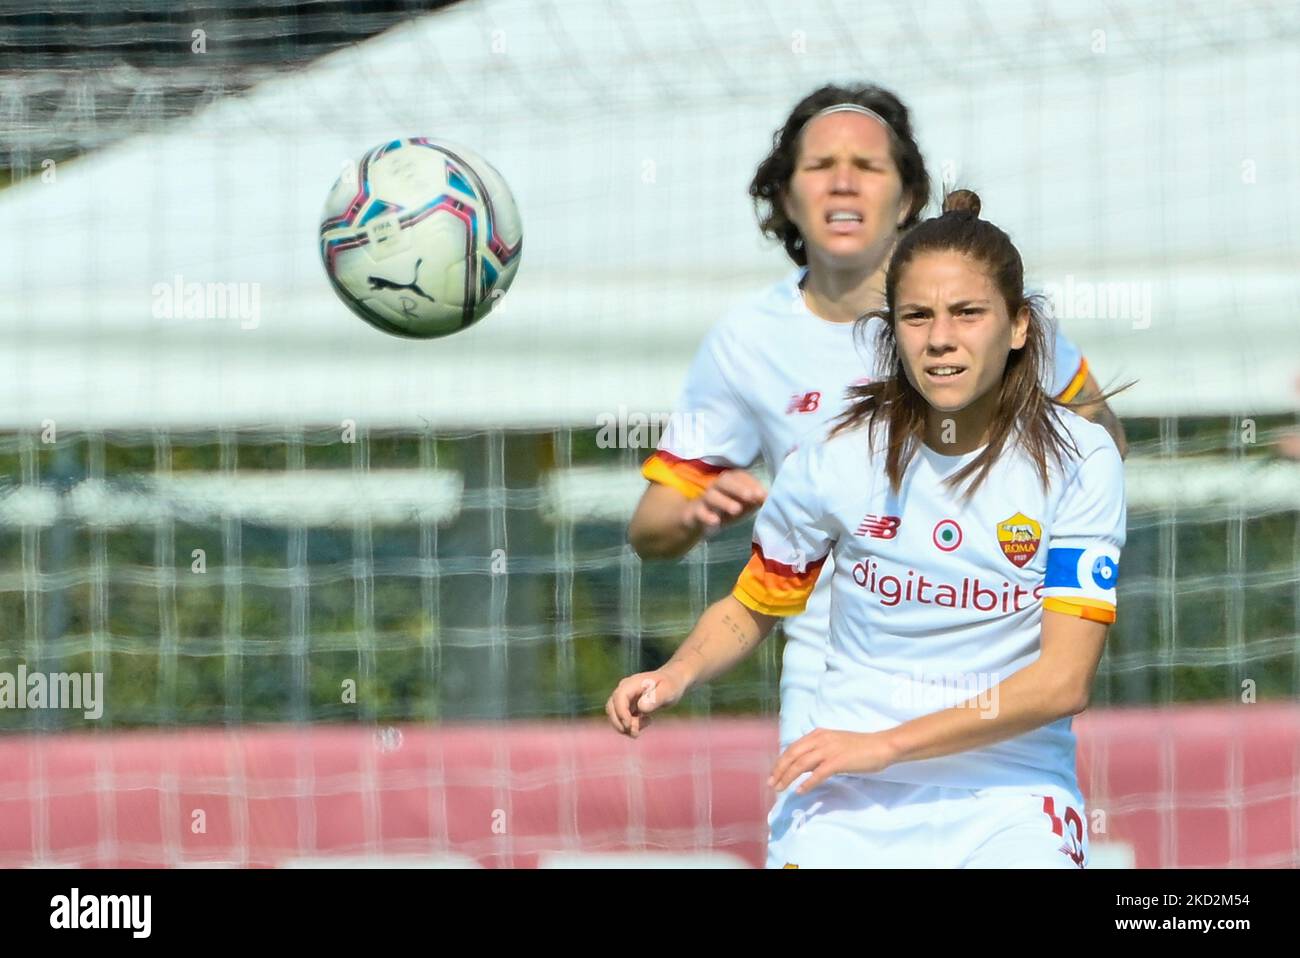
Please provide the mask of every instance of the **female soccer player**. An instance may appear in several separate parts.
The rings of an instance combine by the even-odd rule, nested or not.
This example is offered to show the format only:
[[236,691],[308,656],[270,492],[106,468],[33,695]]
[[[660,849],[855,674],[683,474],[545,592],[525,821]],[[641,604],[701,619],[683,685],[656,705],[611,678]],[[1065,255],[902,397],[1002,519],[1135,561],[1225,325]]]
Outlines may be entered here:
[[[929,198],[930,181],[905,107],[893,93],[874,86],[825,86],[798,103],[774,138],[773,149],[759,166],[750,187],[764,233],[778,239],[798,268],[762,294],[736,308],[709,331],[692,365],[681,400],[655,454],[647,460],[642,472],[651,481],[629,526],[629,541],[642,558],[672,558],[684,554],[708,531],[748,515],[762,503],[767,491],[746,469],[761,456],[774,476],[801,436],[817,433],[846,407],[846,389],[868,376],[875,365],[869,350],[856,349],[853,321],[882,305],[885,268],[897,238],[916,223]],[[786,638],[781,677],[781,747],[789,745],[804,723],[824,663],[831,571],[828,567],[804,614],[784,623]],[[1056,336],[1046,387],[1063,402],[1098,395],[1099,389],[1079,351],[1063,337]],[[1123,430],[1103,400],[1078,410],[1105,423],[1122,450]],[[870,533],[878,538],[891,533],[885,525]]]
[[1005,233],[979,217],[979,198],[963,190],[947,198],[944,215],[917,226],[900,241],[887,273],[878,347],[882,379],[853,389],[854,401],[826,442],[804,442],[784,465],[755,523],[753,554],[731,595],[712,606],[664,668],[623,679],[606,705],[610,720],[624,734],[638,735],[648,715],[677,701],[687,689],[730,668],[769,632],[777,618],[802,612],[823,564],[833,555],[830,647],[804,734],[781,753],[770,780],[779,791],[799,783],[772,818],[768,862],[795,866],[1084,867],[1089,842],[1076,776],[1071,716],[1085,709],[1114,606],[1119,554],[1125,535],[1122,462],[1105,430],[1055,405],[1041,387],[1046,346],[1044,316],[1024,292],[1022,259]]

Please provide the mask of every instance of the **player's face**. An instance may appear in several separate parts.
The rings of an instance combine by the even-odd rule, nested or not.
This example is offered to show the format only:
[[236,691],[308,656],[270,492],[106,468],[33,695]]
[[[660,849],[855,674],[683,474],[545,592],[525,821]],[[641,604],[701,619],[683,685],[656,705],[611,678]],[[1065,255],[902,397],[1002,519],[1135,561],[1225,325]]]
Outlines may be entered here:
[[891,155],[888,129],[873,118],[852,112],[836,112],[811,120],[802,130],[798,157],[784,197],[784,210],[803,238],[810,265],[837,268],[860,268],[871,272],[878,268],[893,247],[897,231],[907,214],[901,179]]
[[895,334],[900,357],[909,380],[934,410],[946,413],[959,412],[984,397],[995,398],[1011,350],[1024,347],[1029,321],[1028,308],[1023,308],[1012,318],[997,286],[978,262],[961,253],[947,251],[918,254],[905,269],[897,284]]

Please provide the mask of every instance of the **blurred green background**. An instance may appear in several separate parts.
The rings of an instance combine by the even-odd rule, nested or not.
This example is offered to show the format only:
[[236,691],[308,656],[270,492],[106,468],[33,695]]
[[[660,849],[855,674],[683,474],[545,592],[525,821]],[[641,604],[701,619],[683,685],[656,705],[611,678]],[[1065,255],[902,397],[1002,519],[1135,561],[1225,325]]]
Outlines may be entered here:
[[[499,485],[500,496],[477,496],[447,525],[275,528],[237,520],[95,528],[64,519],[35,527],[0,523],[0,671],[105,672],[106,703],[102,720],[89,724],[75,711],[0,709],[0,730],[285,722],[377,722],[596,716],[619,677],[666,661],[706,605],[727,593],[748,556],[750,522],[740,523],[679,562],[640,562],[624,544],[624,525],[614,521],[557,521],[541,511],[540,483],[557,464],[637,467],[646,451],[598,449],[595,430],[455,434],[361,433],[354,444],[342,443],[336,429],[290,435],[249,431],[222,434],[100,433],[62,436],[50,446],[33,433],[0,436],[0,492],[35,486],[66,491],[89,476],[122,482],[158,471],[282,472],[287,469],[446,469],[462,473],[468,495]],[[1095,687],[1093,707],[1237,699],[1249,678],[1260,701],[1295,696],[1300,686],[1297,513],[1284,511],[1252,516],[1131,507],[1118,614]],[[1242,447],[1235,419],[1205,418],[1172,420],[1129,420],[1132,460],[1179,448],[1170,470],[1195,459],[1269,458],[1268,443]],[[736,671],[688,697],[681,711],[702,714],[776,714],[781,638],[775,635]],[[1261,435],[1295,424],[1292,416],[1258,420]],[[206,573],[192,572],[194,548],[206,552]],[[355,703],[343,700],[346,682],[356,682]],[[506,572],[492,559],[502,547]]]

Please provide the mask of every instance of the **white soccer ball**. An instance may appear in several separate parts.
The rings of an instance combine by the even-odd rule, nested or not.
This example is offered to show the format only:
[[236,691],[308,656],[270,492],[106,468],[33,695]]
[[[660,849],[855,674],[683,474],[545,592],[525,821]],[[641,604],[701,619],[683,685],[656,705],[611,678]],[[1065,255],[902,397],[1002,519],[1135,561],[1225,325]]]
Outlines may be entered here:
[[508,290],[518,269],[522,247],[522,225],[513,196],[501,175],[472,150],[444,141],[421,137],[391,140],[368,151],[355,166],[347,168],[331,190],[322,214],[320,249],[325,270],[336,292],[354,313],[377,328],[395,335],[413,338],[436,338],[460,331],[482,319]]

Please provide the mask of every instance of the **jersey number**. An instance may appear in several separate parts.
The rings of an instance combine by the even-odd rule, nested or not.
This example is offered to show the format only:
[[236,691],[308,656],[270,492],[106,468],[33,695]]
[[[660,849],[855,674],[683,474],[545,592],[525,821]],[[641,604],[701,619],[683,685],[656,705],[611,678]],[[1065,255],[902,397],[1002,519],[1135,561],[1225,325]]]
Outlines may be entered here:
[[1050,817],[1054,834],[1064,838],[1064,825],[1070,825],[1074,834],[1074,846],[1068,853],[1070,858],[1077,865],[1082,866],[1084,858],[1083,848],[1084,834],[1084,824],[1079,814],[1072,806],[1067,806],[1065,810],[1064,822],[1056,815],[1053,796],[1043,796],[1043,812]]

